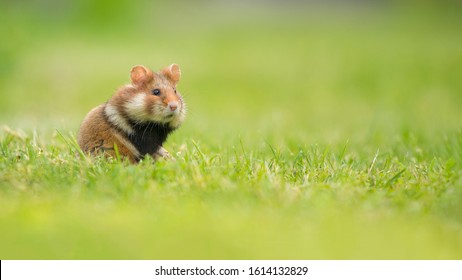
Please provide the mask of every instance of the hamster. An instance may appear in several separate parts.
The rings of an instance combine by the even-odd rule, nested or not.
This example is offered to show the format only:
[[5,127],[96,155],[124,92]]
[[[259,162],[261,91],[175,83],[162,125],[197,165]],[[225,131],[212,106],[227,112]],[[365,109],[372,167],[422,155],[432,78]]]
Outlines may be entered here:
[[95,155],[101,153],[108,156],[116,157],[117,154],[133,163],[137,163],[148,155],[156,159],[170,157],[169,153],[162,147],[168,136],[182,124],[186,115],[186,106],[182,97],[176,88],[182,72],[177,64],[173,64],[156,73],[141,65],[133,67],[130,73],[131,84],[124,86],[117,90],[109,101],[91,110],[84,119],[79,130],[77,140],[78,144],[84,153]]

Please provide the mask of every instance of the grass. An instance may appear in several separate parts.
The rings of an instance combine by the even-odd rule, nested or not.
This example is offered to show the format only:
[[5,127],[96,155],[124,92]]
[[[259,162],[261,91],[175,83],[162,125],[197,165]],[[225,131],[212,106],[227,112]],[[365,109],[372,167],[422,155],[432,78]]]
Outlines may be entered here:
[[[188,7],[183,8],[163,6],[159,9],[134,10],[129,13],[154,12],[151,17],[137,17],[130,24],[115,21],[105,26],[109,19],[58,17],[45,21],[36,13],[10,11],[4,20],[17,28],[12,31],[0,30],[12,39],[0,46],[1,67],[0,88],[0,207],[0,259],[460,259],[462,255],[462,145],[461,80],[462,63],[460,18],[453,9],[432,9],[348,10],[322,9],[315,13],[310,6],[247,8],[244,12],[219,6]],[[88,158],[80,153],[74,142],[79,123],[88,110],[106,100],[115,88],[127,82],[130,66],[141,63],[154,68],[160,68],[173,62],[180,64],[184,75],[178,89],[184,94],[190,111],[184,126],[169,139],[166,146],[177,160],[153,162],[150,158],[135,166],[116,159]],[[173,23],[161,25],[167,17]]]
[[[460,258],[461,241],[460,214],[461,209],[460,164],[462,135],[453,135],[454,146],[447,146],[446,157],[433,157],[429,161],[413,157],[399,160],[400,155],[393,152],[379,152],[370,158],[357,155],[346,146],[338,148],[313,146],[296,152],[276,150],[270,146],[254,151],[243,151],[244,145],[214,152],[201,150],[201,146],[194,142],[186,142],[175,162],[153,162],[149,159],[136,166],[103,159],[90,160],[81,158],[69,142],[73,138],[56,135],[49,144],[39,144],[32,138],[9,131],[2,140],[2,215],[2,253],[8,258],[178,258],[182,259],[197,258],[336,258],[422,258],[426,259]],[[403,145],[397,149],[413,150]],[[453,153],[459,156],[458,162],[452,157]]]

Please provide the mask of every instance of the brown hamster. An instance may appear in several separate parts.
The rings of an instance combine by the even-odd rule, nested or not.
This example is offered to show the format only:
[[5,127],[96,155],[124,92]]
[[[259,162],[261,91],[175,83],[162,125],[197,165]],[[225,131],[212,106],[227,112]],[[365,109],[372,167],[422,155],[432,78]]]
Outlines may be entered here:
[[131,69],[131,84],[119,88],[109,101],[91,110],[82,122],[78,135],[78,144],[85,153],[96,154],[101,153],[114,157],[116,153],[116,147],[120,156],[134,163],[138,162],[148,154],[156,159],[160,157],[169,157],[168,153],[162,146],[169,134],[179,127],[185,119],[186,107],[184,100],[176,88],[181,76],[180,68],[175,63],[156,73],[143,66],[136,66]]

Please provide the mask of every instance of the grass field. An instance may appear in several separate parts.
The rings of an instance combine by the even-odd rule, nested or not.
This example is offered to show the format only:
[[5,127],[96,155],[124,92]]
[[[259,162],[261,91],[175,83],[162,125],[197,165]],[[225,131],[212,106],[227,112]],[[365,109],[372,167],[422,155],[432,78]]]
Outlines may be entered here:
[[[240,2],[163,5],[118,1],[108,8],[85,1],[56,5],[38,5],[0,4],[1,27],[0,61],[0,259],[462,259],[462,19],[460,6],[357,6],[349,4],[342,6],[284,5]],[[80,156],[75,140],[80,121],[91,108],[106,101],[118,86],[128,83],[129,69],[138,63],[158,69],[175,62],[181,66],[183,75],[178,88],[185,98],[189,111],[184,125],[164,145],[177,160],[154,162],[149,158],[137,165],[100,158],[93,159]]]

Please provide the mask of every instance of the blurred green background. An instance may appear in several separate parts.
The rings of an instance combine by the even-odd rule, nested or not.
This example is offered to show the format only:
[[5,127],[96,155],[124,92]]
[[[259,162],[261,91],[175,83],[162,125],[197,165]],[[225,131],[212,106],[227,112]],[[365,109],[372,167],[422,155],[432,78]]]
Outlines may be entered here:
[[[215,169],[213,157],[205,168],[191,169],[181,165],[157,164],[152,173],[141,175],[148,167],[107,166],[114,177],[108,180],[106,171],[88,170],[104,177],[95,183],[77,171],[69,171],[72,184],[82,187],[79,180],[100,186],[99,195],[94,195],[94,188],[77,200],[74,192],[53,195],[57,178],[28,178],[26,164],[2,165],[1,217],[5,247],[4,256],[15,258],[390,258],[461,258],[462,244],[461,137],[462,113],[462,7],[460,1],[284,1],[65,1],[51,0],[2,1],[0,8],[0,125],[37,135],[44,147],[55,140],[56,130],[75,135],[82,119],[91,108],[106,101],[119,86],[129,82],[129,71],[133,65],[143,64],[156,70],[177,62],[183,71],[179,87],[188,105],[188,116],[182,128],[169,139],[167,150],[196,149],[211,157],[237,153],[250,154],[248,160],[264,166],[266,158],[280,154],[289,161],[303,151],[320,157],[330,147],[337,155],[346,149],[351,169],[324,177],[320,167],[308,168],[306,181],[291,180],[289,170],[274,181],[250,179]],[[398,195],[390,189],[375,190],[369,178],[377,153],[383,172],[376,175],[389,183],[400,182]],[[110,189],[114,179],[145,187],[141,194]],[[21,181],[14,169],[23,170],[27,181],[24,187],[35,186],[33,191],[19,191],[11,186]],[[155,244],[143,242],[151,235],[166,242]],[[219,168],[237,169],[243,162],[226,165],[223,161]],[[120,244],[119,236],[125,236],[129,245]],[[346,163],[340,158],[336,163],[341,169]],[[404,165],[406,178],[399,182]],[[215,192],[221,188],[234,191]]]
[[[89,109],[107,100],[116,88],[128,81],[128,72],[133,65],[144,64],[157,70],[175,61],[183,69],[183,79],[180,85],[191,109],[189,124],[215,130],[222,127],[237,126],[233,134],[245,133],[246,127],[240,128],[242,121],[253,123],[255,128],[264,130],[268,122],[271,130],[280,128],[294,137],[302,129],[323,137],[323,133],[349,133],[351,126],[380,130],[381,126],[406,126],[441,129],[458,127],[460,115],[456,115],[461,102],[460,69],[461,65],[460,6],[448,1],[356,1],[326,1],[273,1],[165,1],[2,1],[1,50],[1,81],[0,119],[7,124],[27,120],[30,127],[43,127],[50,122],[64,122],[65,127],[77,129],[79,122]],[[433,113],[431,118],[426,117],[430,108]],[[292,129],[284,129],[292,124],[298,127]]]

